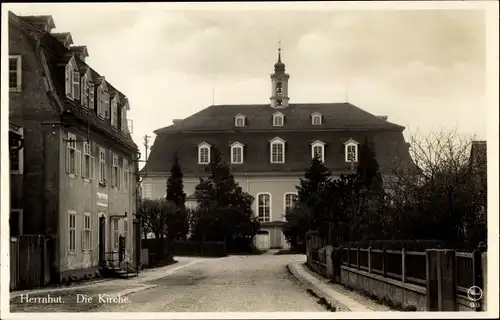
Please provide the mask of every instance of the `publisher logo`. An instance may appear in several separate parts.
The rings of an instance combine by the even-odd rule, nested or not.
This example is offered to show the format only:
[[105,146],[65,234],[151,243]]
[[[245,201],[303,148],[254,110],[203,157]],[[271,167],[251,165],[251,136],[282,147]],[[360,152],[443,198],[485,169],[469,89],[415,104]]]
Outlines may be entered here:
[[477,286],[473,286],[469,288],[467,292],[467,295],[470,300],[474,302],[480,301],[483,296],[483,292],[482,289]]

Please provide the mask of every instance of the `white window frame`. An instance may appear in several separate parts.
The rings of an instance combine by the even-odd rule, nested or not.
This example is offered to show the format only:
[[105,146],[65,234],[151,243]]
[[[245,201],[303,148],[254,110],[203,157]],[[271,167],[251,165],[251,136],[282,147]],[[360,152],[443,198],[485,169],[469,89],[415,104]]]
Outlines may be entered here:
[[76,211],[72,210],[71,210],[69,211],[68,212],[68,251],[72,253],[76,252]]
[[311,116],[311,121],[312,125],[322,125],[322,114],[318,113],[313,113]]
[[[11,174],[14,174],[19,175],[23,174],[24,158],[24,148],[22,148],[17,151],[18,161],[18,169],[16,170],[12,170],[11,168]],[[24,129],[21,127],[16,130],[19,135],[21,135],[22,138],[24,138]],[[10,163],[10,158],[9,161]]]
[[105,185],[107,184],[106,177],[106,151],[105,149],[100,147],[99,150],[99,183],[103,185]]
[[281,127],[284,126],[284,115],[282,113],[278,112],[278,113],[273,114],[273,126]]
[[323,162],[325,161],[325,143],[321,141],[317,140],[311,144],[311,158],[313,159],[315,155],[315,148],[320,148],[321,150],[321,152],[320,161]]
[[[80,102],[82,107],[87,108],[89,108],[90,105],[90,98],[91,96],[89,83],[90,83],[91,76],[89,71],[87,70],[81,79],[81,88],[80,92],[81,96]],[[92,96],[92,100],[93,102],[93,98]],[[93,109],[93,107],[90,107],[91,108]]]
[[117,219],[113,219],[111,224],[112,226],[112,237],[113,235],[112,242],[112,248],[113,250],[117,250],[119,247],[119,234],[120,236],[119,229],[119,220]]
[[121,131],[125,133],[129,131],[128,127],[127,116],[127,112],[129,107],[127,101],[124,106],[121,109]]
[[82,229],[81,242],[82,240],[81,249],[83,251],[90,251],[93,249],[92,244],[93,246],[92,239],[92,217],[90,213],[88,212],[84,212],[83,219]]
[[[21,92],[22,90],[22,56],[20,55],[9,55],[9,92]],[[16,76],[16,87],[10,87],[10,77],[11,73],[15,74]],[[10,63],[11,59],[16,61],[16,70],[10,70]]]
[[124,159],[123,160],[123,188],[124,192],[126,192],[128,191],[129,183],[129,167],[128,160]]
[[143,197],[148,199],[152,199],[152,197],[153,191],[152,193],[153,188],[152,183],[144,183],[143,186],[144,186],[143,191]]
[[78,67],[73,56],[68,62],[65,68],[65,93],[68,98],[72,100],[80,99],[80,74],[78,70]]
[[77,139],[75,134],[68,132],[67,135],[66,161],[66,171],[70,176],[74,177],[78,177],[81,173],[81,160],[82,158],[81,151],[77,149]]
[[[270,163],[285,163],[285,151],[286,153],[285,145],[286,141],[278,137],[277,137],[270,141]],[[281,145],[282,147],[282,161],[277,161],[279,160],[273,161],[273,146],[275,145]]]
[[350,148],[354,148],[354,158],[353,162],[358,162],[358,157],[359,143],[356,141],[352,139],[350,139],[344,143],[345,145],[345,162],[346,162],[350,163],[351,161],[349,159],[349,150]]
[[88,108],[95,110],[96,106],[95,105],[95,87],[94,83],[90,80],[88,82]]
[[[238,142],[234,142],[234,143],[230,145],[231,153],[231,164],[243,164],[244,160],[244,146],[242,143]],[[234,161],[237,160],[235,157],[235,150],[237,150],[238,148],[241,152],[241,161]]]
[[120,158],[119,155],[115,154],[113,154],[112,159],[112,174],[111,179],[112,187],[115,188],[119,189],[120,187],[120,178],[121,172],[119,162]]
[[99,117],[102,119],[108,119],[110,115],[110,108],[109,110],[110,104],[110,97],[109,93],[107,90],[106,80],[102,80],[102,84],[98,87],[97,96],[97,103],[98,108],[97,112]]
[[287,204],[287,197],[293,195],[297,197],[296,201],[295,199],[295,204],[298,200],[298,193],[296,192],[286,192],[284,193],[283,202],[283,208],[284,215],[283,220],[286,220],[286,218],[285,214],[287,213],[287,209],[289,208],[291,209],[293,208],[293,204],[292,202],[292,206],[289,207]]
[[245,118],[247,118],[243,115],[237,115],[235,118],[235,127],[244,127],[245,125]]
[[[92,155],[91,148],[91,142],[89,141],[84,141],[83,143],[82,158],[83,156],[82,165],[82,177],[85,179],[92,180],[94,175],[94,167],[95,159]],[[88,164],[88,169],[87,166],[87,162]]]
[[111,105],[111,123],[114,128],[117,128],[118,126],[118,96],[117,93],[113,99],[112,98]]
[[[272,220],[272,197],[271,193],[267,192],[261,192],[256,195],[256,215],[260,222],[271,222]],[[263,213],[262,218],[261,220],[260,210],[261,208],[260,201],[260,197],[263,196],[268,196],[269,198],[269,216],[267,221],[266,219],[265,214],[265,210]],[[263,208],[265,209],[266,206],[264,204]]]
[[[202,142],[204,143],[200,143],[197,147],[198,147],[198,164],[209,164],[211,161],[211,145],[205,142]],[[202,150],[203,150],[206,149],[207,151],[207,161],[201,161],[204,160],[206,159],[202,159]]]

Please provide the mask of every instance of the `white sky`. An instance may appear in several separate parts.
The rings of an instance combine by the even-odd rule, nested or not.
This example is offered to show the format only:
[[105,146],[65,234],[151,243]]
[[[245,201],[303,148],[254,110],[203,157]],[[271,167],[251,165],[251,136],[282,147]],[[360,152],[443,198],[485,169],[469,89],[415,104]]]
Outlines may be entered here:
[[[455,127],[463,134],[476,134],[478,139],[487,139],[487,110],[485,94],[486,69],[485,50],[485,16],[482,10],[350,10],[345,5],[343,10],[290,10],[290,4],[274,5],[270,10],[260,3],[261,10],[221,9],[223,4],[206,5],[197,10],[185,10],[178,4],[146,5],[108,4],[30,4],[9,5],[10,10],[19,15],[49,14],[53,16],[57,32],[71,32],[75,45],[87,45],[90,57],[86,61],[114,86],[128,96],[131,108],[129,115],[133,121],[133,137],[143,152],[143,135],[172,123],[172,119],[184,118],[212,104],[212,88],[214,88],[216,104],[268,103],[270,94],[270,75],[276,60],[278,40],[282,41],[282,57],[290,74],[289,93],[292,102],[344,102],[348,93],[348,101],[375,115],[388,115],[390,121],[406,126],[407,131],[426,131]],[[190,4],[191,9],[200,5]]]

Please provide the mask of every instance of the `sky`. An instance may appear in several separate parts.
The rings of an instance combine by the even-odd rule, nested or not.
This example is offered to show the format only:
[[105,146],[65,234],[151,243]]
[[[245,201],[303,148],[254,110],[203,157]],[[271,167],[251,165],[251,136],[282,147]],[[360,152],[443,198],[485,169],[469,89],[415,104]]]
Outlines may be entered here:
[[134,139],[144,154],[144,134],[154,137],[153,130],[172,124],[172,120],[185,118],[212,104],[268,103],[271,89],[270,75],[277,58],[278,41],[282,43],[282,59],[290,75],[289,86],[290,102],[349,102],[375,115],[387,115],[389,121],[405,126],[407,134],[416,130],[426,132],[455,128],[461,133],[486,139],[487,133],[485,13],[481,10],[360,10],[353,10],[345,6],[339,10],[291,10],[286,3],[268,8],[260,4],[260,9],[246,10],[214,4],[197,8],[195,3],[187,9],[166,4],[162,6],[115,4],[30,4],[10,5],[10,10],[19,15],[51,14],[58,32],[71,32],[75,45],[86,45],[89,52],[87,63],[129,98]]

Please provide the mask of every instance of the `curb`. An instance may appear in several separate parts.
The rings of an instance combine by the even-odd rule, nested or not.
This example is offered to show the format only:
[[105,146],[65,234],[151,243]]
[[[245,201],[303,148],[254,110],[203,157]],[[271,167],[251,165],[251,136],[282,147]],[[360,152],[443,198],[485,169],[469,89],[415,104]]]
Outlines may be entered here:
[[78,285],[47,288],[36,289],[32,290],[28,290],[16,291],[10,292],[10,298],[15,298],[20,296],[24,294],[38,294],[58,292],[71,291],[81,289],[91,288],[103,286],[109,284],[110,280],[116,280],[112,278],[104,278],[106,279],[95,281],[94,283]]
[[352,311],[344,305],[333,299],[327,294],[317,286],[307,279],[297,270],[297,265],[301,263],[291,263],[287,265],[287,268],[292,275],[307,288],[316,294],[319,298],[323,298],[329,303],[336,308],[337,312],[348,312]]
[[292,263],[287,265],[289,271],[297,279],[320,298],[324,299],[338,310],[336,312],[372,312],[376,311],[369,307],[340,292],[339,292],[316,276],[311,272],[308,271],[304,263]]
[[112,296],[125,296],[130,294],[139,292],[154,288],[158,287],[158,285],[144,285],[140,287],[132,288],[128,289],[117,292],[114,292],[108,295]]

